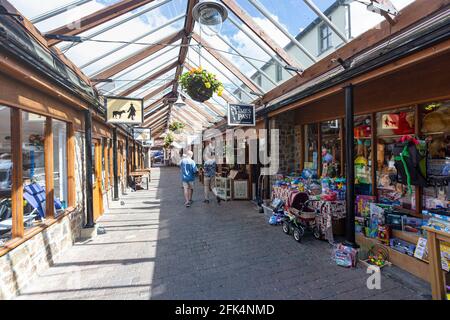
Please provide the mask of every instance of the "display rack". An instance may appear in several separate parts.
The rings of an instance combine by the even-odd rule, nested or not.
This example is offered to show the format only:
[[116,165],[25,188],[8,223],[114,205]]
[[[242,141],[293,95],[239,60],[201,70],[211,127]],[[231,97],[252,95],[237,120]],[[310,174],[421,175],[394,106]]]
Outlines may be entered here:
[[216,177],[215,180],[216,185],[215,186],[217,194],[215,195],[221,199],[225,201],[231,200],[231,195],[232,197],[231,190],[231,179],[224,177]]

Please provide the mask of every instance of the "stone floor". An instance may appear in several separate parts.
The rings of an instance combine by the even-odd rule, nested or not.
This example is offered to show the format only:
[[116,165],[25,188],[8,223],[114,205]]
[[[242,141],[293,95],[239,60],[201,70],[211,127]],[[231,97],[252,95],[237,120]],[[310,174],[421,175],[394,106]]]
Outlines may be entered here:
[[52,267],[42,274],[22,292],[18,299],[246,299],[429,299],[429,287],[417,278],[394,267],[382,272],[381,290],[369,290],[366,285],[367,275],[364,268],[346,269],[335,265],[331,260],[331,249],[328,243],[307,238],[300,244],[294,241],[292,237],[284,235],[281,228],[268,225],[263,215],[259,214],[250,202],[235,202],[203,204],[200,189],[196,190],[193,207],[187,208],[183,207],[182,192],[176,168],[154,169],[150,190],[134,192],[124,197],[123,203],[117,202],[98,223],[106,228],[106,233],[93,240],[76,244],[58,259]]

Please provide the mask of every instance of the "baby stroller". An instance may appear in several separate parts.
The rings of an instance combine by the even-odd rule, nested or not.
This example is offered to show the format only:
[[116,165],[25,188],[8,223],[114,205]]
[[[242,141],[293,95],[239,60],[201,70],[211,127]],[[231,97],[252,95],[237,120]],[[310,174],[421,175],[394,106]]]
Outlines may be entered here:
[[307,231],[311,232],[316,239],[321,239],[322,237],[319,227],[316,220],[316,210],[308,206],[311,202],[307,193],[303,192],[299,192],[292,196],[292,199],[289,199],[290,201],[289,209],[282,223],[282,229],[285,234],[293,234],[294,239],[299,242],[300,242],[304,235],[306,230]]

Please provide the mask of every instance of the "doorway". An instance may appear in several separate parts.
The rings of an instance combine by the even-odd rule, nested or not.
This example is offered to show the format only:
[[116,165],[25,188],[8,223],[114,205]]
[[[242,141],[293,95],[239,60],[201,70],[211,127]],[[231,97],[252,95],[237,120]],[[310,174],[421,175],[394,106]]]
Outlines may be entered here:
[[93,152],[93,203],[94,217],[94,221],[97,221],[98,218],[103,215],[104,210],[103,206],[102,183],[102,147],[101,140],[97,139],[93,139],[93,146],[92,144]]

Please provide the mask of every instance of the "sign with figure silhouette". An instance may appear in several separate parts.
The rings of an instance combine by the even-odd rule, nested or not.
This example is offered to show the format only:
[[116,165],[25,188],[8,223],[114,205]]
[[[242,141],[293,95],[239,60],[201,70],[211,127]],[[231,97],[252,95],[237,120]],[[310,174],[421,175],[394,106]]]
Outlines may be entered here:
[[106,118],[106,122],[111,123],[136,124],[140,124],[143,123],[144,114],[143,99],[138,99],[122,97],[112,97],[108,96],[110,97],[105,97]]
[[230,104],[228,108],[228,126],[255,126],[255,105],[239,104]]

